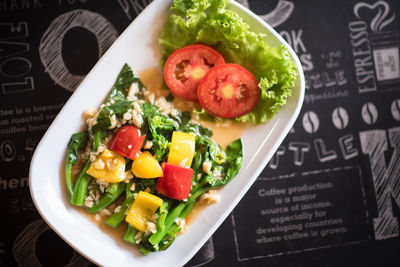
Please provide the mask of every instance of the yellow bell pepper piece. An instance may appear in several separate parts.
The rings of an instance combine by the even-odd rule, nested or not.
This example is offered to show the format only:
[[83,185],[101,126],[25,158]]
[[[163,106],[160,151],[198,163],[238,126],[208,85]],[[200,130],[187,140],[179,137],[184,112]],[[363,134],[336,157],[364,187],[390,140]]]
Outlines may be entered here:
[[102,179],[110,183],[116,183],[121,182],[124,178],[125,164],[125,160],[123,156],[117,153],[107,149],[106,148],[90,166],[86,173],[97,179]]
[[132,166],[132,172],[136,177],[143,178],[155,178],[160,177],[163,175],[161,167],[157,161],[151,154],[150,152],[146,151],[144,151],[133,161]]
[[167,162],[178,166],[185,167],[190,167],[192,162],[195,149],[195,137],[193,134],[175,131],[172,133],[172,138]]
[[151,222],[154,215],[158,208],[162,205],[163,201],[162,199],[156,196],[146,192],[141,191],[137,194],[136,198],[129,209],[126,218],[125,217],[126,222],[130,224],[138,230],[143,232],[146,231],[147,226],[147,222]]

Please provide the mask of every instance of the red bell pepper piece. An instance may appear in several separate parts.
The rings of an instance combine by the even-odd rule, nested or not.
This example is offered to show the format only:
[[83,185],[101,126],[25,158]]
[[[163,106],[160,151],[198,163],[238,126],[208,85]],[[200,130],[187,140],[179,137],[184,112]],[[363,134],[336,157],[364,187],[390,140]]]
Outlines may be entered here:
[[193,174],[193,168],[187,168],[178,166],[165,162],[162,163],[163,176],[159,178],[156,187],[157,192],[166,196],[174,199],[181,200],[185,199],[189,196],[191,189],[192,180]]
[[141,133],[140,129],[134,126],[130,125],[126,125],[119,129],[114,135],[110,141],[109,146],[108,144],[109,149],[114,151],[128,158],[133,160],[138,157],[139,153],[144,141],[146,136]]

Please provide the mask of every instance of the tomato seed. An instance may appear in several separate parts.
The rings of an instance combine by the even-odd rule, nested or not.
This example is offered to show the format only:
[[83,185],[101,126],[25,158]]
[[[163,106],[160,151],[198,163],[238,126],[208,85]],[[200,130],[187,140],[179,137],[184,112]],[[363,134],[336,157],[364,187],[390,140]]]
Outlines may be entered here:
[[205,65],[209,67],[207,68],[211,68],[214,67],[214,64],[208,62],[206,58],[202,57],[203,63]]
[[175,74],[176,78],[182,82],[183,83],[188,79],[185,74],[185,71],[190,62],[188,61],[190,60],[182,60],[181,62],[176,65]]

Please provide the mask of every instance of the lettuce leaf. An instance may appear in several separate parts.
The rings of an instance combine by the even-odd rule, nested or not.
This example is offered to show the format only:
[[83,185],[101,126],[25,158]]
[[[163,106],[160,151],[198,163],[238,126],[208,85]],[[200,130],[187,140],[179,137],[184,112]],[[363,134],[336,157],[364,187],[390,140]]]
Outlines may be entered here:
[[261,92],[261,97],[259,103],[253,111],[241,117],[235,119],[239,121],[257,124],[267,121],[285,105],[297,77],[296,67],[287,50],[284,46],[272,47],[265,42],[263,34],[251,32],[248,24],[236,13],[225,8],[229,5],[230,0],[175,0],[171,6],[171,16],[167,19],[165,27],[160,36],[159,42],[163,49],[162,66],[172,52],[184,46],[195,43],[203,43],[214,47],[222,54],[227,62],[236,63],[246,68],[257,78]]

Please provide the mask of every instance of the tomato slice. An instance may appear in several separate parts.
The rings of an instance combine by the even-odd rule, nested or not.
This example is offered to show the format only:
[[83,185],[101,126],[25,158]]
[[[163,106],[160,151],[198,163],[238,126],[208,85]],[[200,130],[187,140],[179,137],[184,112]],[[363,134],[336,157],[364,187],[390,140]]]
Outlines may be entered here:
[[163,176],[158,179],[156,187],[157,192],[166,196],[173,199],[182,200],[188,197],[190,193],[191,189],[192,180],[193,174],[193,169],[178,166],[165,162],[163,162],[162,166]]
[[164,78],[167,85],[172,92],[185,98],[192,101],[197,100],[197,87],[200,81],[211,68],[217,65],[225,63],[223,56],[216,50],[208,46],[200,44],[196,44],[194,45],[190,45],[179,49],[173,52],[168,58],[164,67]]
[[141,131],[137,127],[130,125],[125,125],[118,130],[114,135],[110,141],[109,146],[108,144],[109,149],[114,151],[128,158],[133,160],[138,157],[141,148],[145,139],[145,135],[142,135]]
[[260,91],[257,80],[248,70],[236,64],[223,64],[214,67],[206,74],[199,84],[197,91],[198,99],[201,106],[211,115],[223,118],[238,117],[251,112],[256,106],[260,97]]

